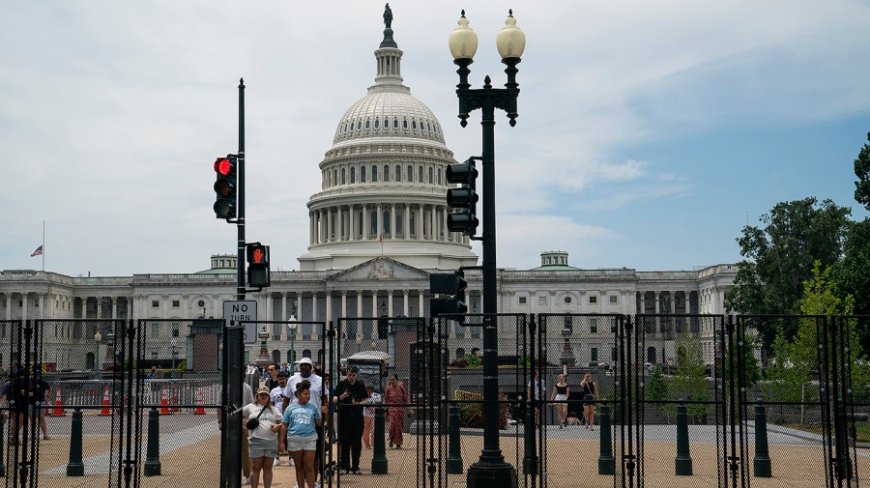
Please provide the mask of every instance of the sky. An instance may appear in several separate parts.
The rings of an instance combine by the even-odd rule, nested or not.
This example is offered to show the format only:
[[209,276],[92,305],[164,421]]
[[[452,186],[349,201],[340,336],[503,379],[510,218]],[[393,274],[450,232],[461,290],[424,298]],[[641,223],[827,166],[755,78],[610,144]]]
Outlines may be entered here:
[[[510,6],[528,41],[517,77],[520,87],[516,128],[499,112],[495,121],[498,267],[525,269],[540,265],[541,251],[567,250],[570,264],[580,268],[690,269],[740,260],[736,236],[777,203],[813,196],[853,208],[853,219],[868,215],[855,201],[853,162],[870,131],[870,34],[870,5],[862,1],[805,2],[517,0],[513,2],[400,0],[392,2],[394,38],[403,52],[403,81],[440,119],[447,144],[458,161],[480,153],[479,111],[463,130],[457,118],[456,72],[446,43],[463,7],[480,40],[469,80],[478,88],[488,74],[498,86],[506,81],[494,41]],[[0,269],[41,269],[42,260],[29,254],[45,239],[45,270],[71,275],[125,276],[137,273],[190,273],[208,268],[210,254],[236,252],[236,227],[214,218],[214,158],[237,150],[237,80],[246,83],[247,239],[271,245],[272,270],[293,270],[308,244],[307,200],[320,189],[319,164],[346,109],[365,94],[375,77],[374,51],[382,39],[384,2],[367,0],[233,2],[208,0],[133,2],[85,0],[70,2],[6,2],[0,21],[0,143],[3,152],[0,224]]]

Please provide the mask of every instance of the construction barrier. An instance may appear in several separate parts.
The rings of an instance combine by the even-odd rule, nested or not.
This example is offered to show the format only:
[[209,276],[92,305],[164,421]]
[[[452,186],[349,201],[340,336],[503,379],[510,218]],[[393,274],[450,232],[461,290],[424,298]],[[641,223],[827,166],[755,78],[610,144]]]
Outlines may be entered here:
[[169,405],[169,398],[168,385],[163,385],[161,391],[161,395],[160,406],[161,404],[160,413],[162,415],[166,415],[170,414]]
[[65,415],[65,412],[63,407],[62,400],[61,392],[60,387],[56,389],[54,404],[54,408],[51,413],[51,417],[61,417]]
[[196,406],[193,413],[196,415],[204,415],[206,414],[204,406],[204,400],[203,396],[204,396],[203,390],[201,387],[196,389]]
[[107,384],[104,388],[104,392],[102,402],[102,409],[99,414],[101,416],[111,416],[111,406],[110,393],[110,389]]

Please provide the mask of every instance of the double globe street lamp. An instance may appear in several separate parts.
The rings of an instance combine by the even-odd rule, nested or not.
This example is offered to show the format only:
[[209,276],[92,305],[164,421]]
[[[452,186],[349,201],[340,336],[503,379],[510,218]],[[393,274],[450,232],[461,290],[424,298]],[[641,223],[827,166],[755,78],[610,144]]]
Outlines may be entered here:
[[491,486],[514,488],[518,485],[515,467],[505,462],[499,446],[498,418],[499,414],[498,393],[498,381],[497,292],[495,198],[494,113],[496,108],[506,111],[511,126],[516,125],[518,88],[516,81],[517,68],[525,47],[525,35],[516,25],[516,20],[510,11],[505,23],[496,36],[496,47],[506,67],[507,81],[503,89],[493,89],[489,75],[485,77],[483,89],[471,89],[468,81],[469,69],[478,46],[477,36],[471,28],[463,10],[457,26],[449,35],[449,46],[460,80],[456,91],[459,102],[459,116],[461,126],[466,128],[469,112],[481,109],[483,204],[482,264],[484,329],[483,333],[484,431],[484,445],[479,461],[470,466],[467,475],[467,483],[470,488],[481,488]]

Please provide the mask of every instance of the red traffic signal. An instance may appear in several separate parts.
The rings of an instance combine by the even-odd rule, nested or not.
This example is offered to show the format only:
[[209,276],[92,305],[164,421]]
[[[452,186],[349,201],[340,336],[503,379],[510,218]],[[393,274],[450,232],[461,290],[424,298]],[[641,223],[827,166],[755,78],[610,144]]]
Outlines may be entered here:
[[216,218],[224,219],[228,221],[237,216],[237,191],[238,179],[237,168],[238,160],[236,155],[228,155],[225,157],[217,157],[213,165],[216,175],[216,179],[213,187],[216,194],[216,199],[213,207]]

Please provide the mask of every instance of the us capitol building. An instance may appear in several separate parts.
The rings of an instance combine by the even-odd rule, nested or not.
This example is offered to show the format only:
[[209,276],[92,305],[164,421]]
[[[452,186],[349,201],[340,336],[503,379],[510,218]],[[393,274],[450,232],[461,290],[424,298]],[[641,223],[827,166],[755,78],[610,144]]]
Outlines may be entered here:
[[[393,39],[393,32],[389,25],[375,54],[376,82],[339,120],[331,146],[320,163],[323,187],[308,200],[309,226],[307,252],[298,258],[299,270],[271,272],[271,288],[247,296],[257,301],[259,320],[286,321],[292,314],[301,322],[328,322],[343,317],[428,317],[429,273],[478,265],[467,236],[447,231],[446,167],[457,161],[445,142],[439,119],[402,83],[401,64],[403,53]],[[237,256],[228,254],[212,255],[209,270],[172,274],[138,274],[122,277],[78,277],[32,270],[0,270],[0,319],[83,319],[80,323],[45,333],[44,359],[56,363],[57,369],[91,369],[102,354],[93,324],[84,319],[166,319],[165,326],[149,328],[145,359],[163,364],[192,355],[191,319],[222,316],[222,302],[235,299]],[[570,266],[567,252],[542,251],[540,266],[529,270],[501,269],[498,273],[498,306],[501,313],[665,313],[724,314],[724,295],[736,275],[735,265],[716,265],[689,271],[639,271],[632,269],[580,269]],[[579,365],[610,360],[613,340],[609,327],[592,327],[593,320],[571,328],[571,352]],[[321,338],[311,325],[300,324],[292,341],[297,356],[321,357]],[[286,326],[269,325],[267,347],[274,361],[289,361],[291,343]],[[452,326],[450,356],[462,356],[470,343],[479,343],[480,328]],[[658,362],[673,360],[672,338],[653,334],[647,338],[647,361]],[[478,270],[467,271],[469,312],[481,311],[481,276]],[[9,360],[9,324],[0,327],[0,365]],[[376,332],[368,322],[350,333],[366,345]],[[703,351],[709,360],[712,350],[712,333],[700,332]],[[563,352],[560,341],[553,341],[554,350],[547,352],[551,362]],[[250,362],[259,354],[260,344],[251,344],[245,354]]]

